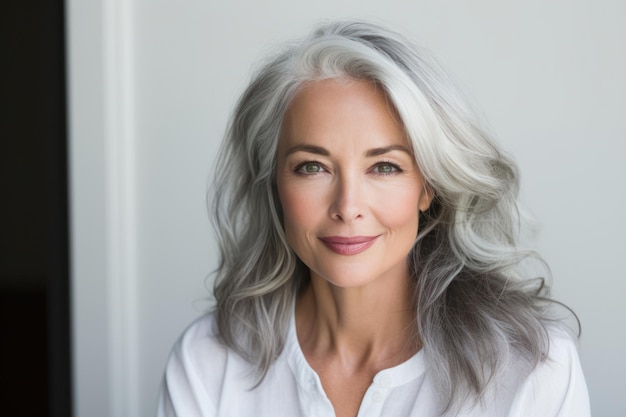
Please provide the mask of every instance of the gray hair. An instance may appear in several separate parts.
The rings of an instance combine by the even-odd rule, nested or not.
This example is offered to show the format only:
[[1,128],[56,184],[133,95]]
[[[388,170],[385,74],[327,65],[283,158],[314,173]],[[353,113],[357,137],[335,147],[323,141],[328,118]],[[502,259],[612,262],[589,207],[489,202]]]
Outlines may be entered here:
[[308,280],[307,270],[288,245],[282,225],[282,214],[275,187],[276,151],[282,120],[289,104],[301,86],[308,81],[343,77],[370,80],[383,88],[402,121],[424,179],[435,195],[432,205],[420,218],[420,230],[409,258],[413,281],[415,313],[415,336],[420,338],[444,412],[478,401],[493,380],[514,356],[523,358],[530,370],[547,355],[550,298],[543,279],[524,279],[519,272],[522,261],[539,255],[517,247],[521,220],[517,203],[518,176],[515,164],[495,146],[483,124],[445,72],[427,52],[412,45],[407,39],[383,27],[360,21],[339,21],[324,25],[303,40],[290,45],[262,65],[243,94],[233,114],[217,163],[214,187],[213,212],[221,253],[214,292],[219,330],[223,342],[252,363],[259,372],[260,382],[283,347],[296,293]]

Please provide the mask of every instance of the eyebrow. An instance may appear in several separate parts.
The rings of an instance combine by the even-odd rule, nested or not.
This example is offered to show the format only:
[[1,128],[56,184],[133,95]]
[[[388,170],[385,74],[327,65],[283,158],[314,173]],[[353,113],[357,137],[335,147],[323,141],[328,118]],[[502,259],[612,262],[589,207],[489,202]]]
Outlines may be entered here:
[[[288,149],[285,155],[287,156],[293,153],[303,151],[301,152],[305,152],[325,156],[330,156],[330,152],[324,148],[317,146],[313,145],[299,144],[301,145],[296,145]],[[412,152],[405,146],[399,145],[390,145],[390,146],[375,148],[371,149],[366,152],[366,157],[372,157],[382,155],[394,151],[401,151],[406,153],[412,156]]]
[[371,149],[366,152],[366,156],[369,157],[377,156],[385,154],[394,151],[401,151],[406,153],[412,156],[412,152],[405,146],[399,145],[392,145],[390,146],[383,147]]
[[324,148],[317,146],[313,145],[299,144],[301,145],[296,145],[288,149],[285,155],[286,156],[299,151],[315,154],[326,156],[330,156],[330,152]]

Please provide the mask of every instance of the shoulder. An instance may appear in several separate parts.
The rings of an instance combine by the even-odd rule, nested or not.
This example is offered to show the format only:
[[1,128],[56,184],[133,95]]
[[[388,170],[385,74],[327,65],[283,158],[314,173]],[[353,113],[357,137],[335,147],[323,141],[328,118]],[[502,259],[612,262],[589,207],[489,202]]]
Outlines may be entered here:
[[298,395],[295,386],[296,381],[292,375],[287,361],[282,359],[275,362],[263,381],[262,385],[256,385],[258,374],[254,365],[223,344],[220,338],[215,314],[208,314],[195,320],[183,333],[174,345],[167,363],[158,401],[157,417],[197,417],[277,415],[259,413],[259,409],[268,410],[276,409],[276,398],[286,398],[281,407],[287,402],[297,402]]
[[544,381],[547,379],[554,382],[561,382],[561,384],[554,384],[564,391],[568,388],[572,388],[572,383],[580,388],[586,387],[575,341],[572,336],[560,329],[554,329],[550,331],[549,344],[549,349],[547,357],[537,365],[527,378],[528,381]]
[[543,361],[539,362],[533,370],[517,380],[514,398],[511,405],[510,416],[521,416],[536,415],[560,417],[588,417],[590,414],[587,388],[580,362],[575,342],[571,336],[561,329],[551,329],[549,333],[549,352]]
[[228,350],[219,340],[215,315],[210,313],[195,320],[181,335],[172,349],[166,367],[159,400],[159,416],[213,416],[215,408],[212,400],[219,392],[227,360]]
[[179,338],[175,345],[172,353],[178,353],[195,362],[201,363],[210,358],[214,358],[212,362],[226,355],[227,351],[223,344],[220,342],[215,313],[211,312],[198,318],[189,325]]
[[220,340],[216,314],[212,312],[198,318],[187,327],[175,344],[169,357],[167,372],[171,366],[180,366],[189,377],[192,372],[197,380],[203,384],[206,391],[212,392],[212,383],[219,384],[223,376],[230,351]]

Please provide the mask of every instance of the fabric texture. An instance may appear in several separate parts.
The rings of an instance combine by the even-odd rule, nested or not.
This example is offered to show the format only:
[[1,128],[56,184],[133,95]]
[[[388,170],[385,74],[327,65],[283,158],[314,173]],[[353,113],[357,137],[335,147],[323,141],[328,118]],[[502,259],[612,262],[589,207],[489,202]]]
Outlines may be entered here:
[[[167,364],[159,398],[157,417],[330,417],[335,415],[333,408],[324,391],[319,377],[306,361],[297,339],[293,317],[284,349],[261,384],[255,388],[255,373],[251,365],[219,342],[214,314],[207,314],[194,322],[182,335],[174,346]],[[539,364],[530,374],[518,370],[522,368],[512,364],[487,394],[480,404],[462,411],[458,417],[589,417],[590,413],[587,389],[574,342],[566,334],[551,334],[549,359]],[[406,362],[378,373],[365,394],[357,417],[407,416],[436,417],[440,415],[440,408],[434,388],[428,376],[428,367],[422,350]]]

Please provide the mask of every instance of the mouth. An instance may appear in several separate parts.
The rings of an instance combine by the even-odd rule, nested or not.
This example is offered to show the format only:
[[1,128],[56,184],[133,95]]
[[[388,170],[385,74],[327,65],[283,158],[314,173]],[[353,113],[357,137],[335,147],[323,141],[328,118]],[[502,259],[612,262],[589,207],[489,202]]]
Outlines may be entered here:
[[373,245],[380,235],[375,236],[367,236],[345,237],[338,236],[320,237],[319,240],[332,251],[341,255],[355,255],[364,251]]

